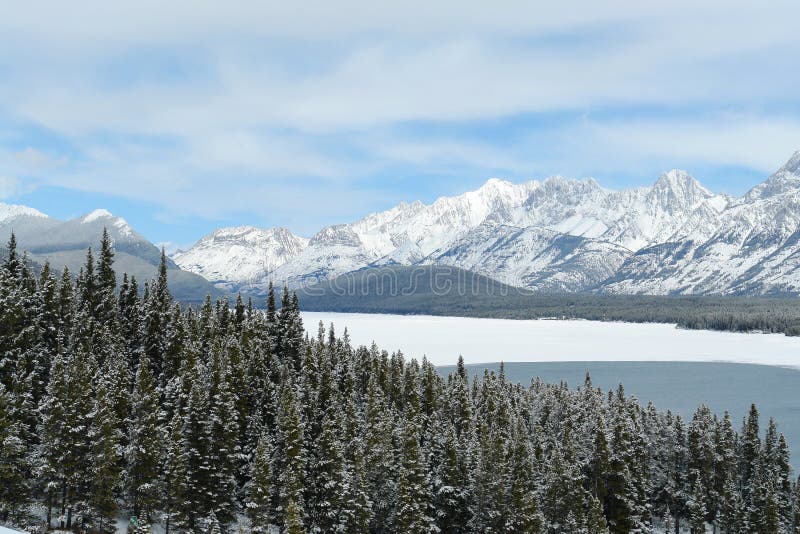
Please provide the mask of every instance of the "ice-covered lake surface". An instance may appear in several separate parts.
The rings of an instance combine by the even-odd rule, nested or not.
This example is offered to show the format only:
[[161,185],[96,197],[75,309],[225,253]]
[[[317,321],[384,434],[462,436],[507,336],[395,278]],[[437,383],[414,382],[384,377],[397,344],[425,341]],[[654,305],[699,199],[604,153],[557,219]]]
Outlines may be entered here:
[[303,314],[305,327],[314,333],[320,320],[327,326],[332,322],[340,335],[346,326],[355,345],[370,345],[373,340],[383,349],[390,351],[400,350],[409,357],[421,358],[424,354],[435,365],[455,364],[460,353],[467,363],[514,362],[603,361],[708,361],[749,363],[800,367],[800,337],[793,338],[778,334],[747,334],[679,329],[669,324],[644,324],[571,320],[518,320],[447,317],[307,312]]
[[497,361],[504,360],[507,378],[526,384],[537,375],[548,382],[566,381],[572,386],[581,384],[588,370],[595,385],[609,391],[622,382],[627,393],[689,418],[699,404],[704,403],[717,413],[731,412],[736,427],[754,402],[764,417],[761,427],[766,428],[766,417],[773,416],[793,449],[792,464],[800,470],[800,344],[800,338],[790,338],[780,335],[746,334],[682,330],[665,324],[638,324],[583,321],[527,321],[441,317],[322,313],[304,313],[305,327],[315,332],[320,319],[327,325],[333,322],[340,335],[345,326],[356,345],[369,345],[373,341],[388,351],[401,350],[410,357],[426,356],[446,373],[462,353],[472,373],[483,373],[483,368],[498,369]]

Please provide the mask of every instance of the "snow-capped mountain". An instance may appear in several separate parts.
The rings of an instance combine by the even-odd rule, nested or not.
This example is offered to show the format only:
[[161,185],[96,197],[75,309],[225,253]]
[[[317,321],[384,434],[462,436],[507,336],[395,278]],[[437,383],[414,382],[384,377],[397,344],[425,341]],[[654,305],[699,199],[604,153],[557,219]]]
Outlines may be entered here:
[[295,235],[285,228],[262,229],[249,226],[220,229],[204,237],[187,251],[179,251],[173,255],[173,259],[184,269],[194,272],[215,283],[224,284],[233,283],[240,286],[246,284],[260,282],[277,268],[294,258],[308,246],[310,240]]
[[45,219],[48,217],[38,210],[25,206],[0,203],[0,226],[9,224],[18,219],[22,218]]
[[[65,266],[75,274],[85,262],[87,247],[98,249],[103,230],[107,229],[115,250],[115,268],[119,277],[125,272],[136,277],[141,285],[155,277],[162,251],[137,232],[123,218],[115,216],[105,209],[99,209],[85,215],[66,221],[60,221],[29,207],[0,204],[0,240],[6,242],[14,231],[20,249],[25,251],[31,260],[40,265],[47,261],[58,271]],[[207,293],[219,294],[218,290],[201,276],[181,270],[172,260],[168,260],[168,272],[171,282],[171,288],[175,296],[184,300],[202,299]]]
[[741,294],[800,293],[800,150],[778,171],[739,199],[732,200],[713,222],[693,223],[698,227],[705,223],[707,231],[690,233],[639,251],[625,262],[616,275],[603,284],[603,290],[622,293],[718,293]]
[[242,239],[258,229],[221,229],[205,237],[190,249],[173,256],[180,267],[199,274],[228,288],[262,286],[271,279],[297,287],[373,265],[446,264],[477,271],[509,283],[545,289],[585,290],[609,278],[634,251],[680,232],[694,235],[708,228],[708,221],[716,218],[731,199],[711,193],[684,172],[672,171],[661,176],[653,187],[614,192],[601,187],[593,180],[571,180],[558,177],[518,184],[492,178],[477,190],[453,197],[442,197],[428,206],[420,202],[402,203],[384,212],[371,214],[353,223],[325,227],[306,243],[294,238],[295,246],[280,248],[286,253],[276,254],[274,240]]
[[192,249],[175,255],[176,263],[227,288],[264,288],[269,279],[297,287],[374,265],[448,265],[475,271],[513,285],[551,291],[601,291],[627,293],[753,293],[800,292],[800,151],[775,174],[740,198],[712,193],[684,171],[674,170],[662,174],[652,186],[618,191],[605,189],[592,179],[577,180],[558,177],[518,184],[492,178],[479,189],[452,197],[443,197],[430,204],[402,203],[389,210],[371,214],[355,222],[326,227],[307,241],[281,229],[282,239],[246,236],[272,236],[279,230],[222,229],[200,240]]

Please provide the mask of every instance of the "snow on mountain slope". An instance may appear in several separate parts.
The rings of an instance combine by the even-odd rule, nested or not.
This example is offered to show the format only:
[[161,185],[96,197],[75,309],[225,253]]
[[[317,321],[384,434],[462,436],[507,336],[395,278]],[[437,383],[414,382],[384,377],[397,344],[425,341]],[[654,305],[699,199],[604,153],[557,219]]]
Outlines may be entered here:
[[[714,217],[727,202],[711,194],[685,173],[673,171],[661,177],[654,187],[617,192],[603,189],[593,180],[572,180],[556,177],[544,181],[516,184],[492,178],[479,189],[454,197],[441,197],[428,206],[420,202],[402,203],[387,211],[373,214],[353,223],[326,228],[314,237],[307,249],[271,273],[272,278],[294,285],[331,277],[372,265],[443,263],[474,270],[510,282],[514,280],[528,287],[583,289],[608,277],[630,253],[627,248],[646,246],[662,235],[670,235],[685,227],[690,218]],[[513,239],[505,248],[489,247],[494,233],[501,237],[504,226],[527,230],[517,235],[519,250],[515,251]],[[533,244],[549,243],[561,235],[597,240],[591,252],[584,241],[563,239],[546,253]],[[466,248],[475,249],[465,255],[447,253],[452,248]],[[565,257],[564,247],[575,247],[574,256]],[[706,229],[708,220],[696,220],[694,226]],[[548,276],[536,277],[532,273],[546,269]],[[526,266],[534,255],[537,262]],[[513,254],[517,259],[505,259]],[[510,267],[515,261],[520,267]],[[479,233],[471,235],[480,226]]]
[[21,217],[47,218],[48,216],[35,209],[25,206],[0,203],[0,225],[4,225],[9,223],[15,219]]
[[[800,180],[800,151],[776,173],[739,199],[712,193],[684,171],[674,170],[662,174],[653,186],[617,191],[604,189],[592,179],[577,180],[558,177],[518,184],[491,178],[480,189],[451,197],[442,197],[431,203],[401,203],[387,211],[371,214],[353,223],[334,225],[323,229],[306,243],[286,248],[286,254],[275,254],[271,245],[257,243],[236,253],[231,247],[236,238],[206,237],[189,250],[174,257],[184,267],[230,287],[245,284],[264,289],[269,279],[297,286],[371,266],[433,264],[458,266],[519,286],[551,290],[650,293],[766,293],[790,290],[800,292]],[[254,266],[253,258],[269,257],[273,270]]]
[[686,235],[639,251],[626,262],[615,276],[603,284],[603,290],[621,293],[711,293],[762,294],[800,290],[800,274],[798,270],[800,253],[800,151],[781,169],[739,199],[732,200],[709,227],[709,231]]
[[179,251],[173,255],[173,259],[181,268],[200,275],[212,282],[227,285],[241,285],[260,282],[276,269],[295,257],[308,246],[309,240],[295,235],[285,228],[261,229],[249,226],[220,229],[204,237],[187,251]]
[[420,262],[455,266],[489,276],[509,285],[551,291],[580,291],[593,287],[613,274],[631,253],[623,247],[603,241],[570,235],[539,227],[522,228],[488,223],[480,226],[462,238],[451,244],[447,250],[437,251],[426,261]]

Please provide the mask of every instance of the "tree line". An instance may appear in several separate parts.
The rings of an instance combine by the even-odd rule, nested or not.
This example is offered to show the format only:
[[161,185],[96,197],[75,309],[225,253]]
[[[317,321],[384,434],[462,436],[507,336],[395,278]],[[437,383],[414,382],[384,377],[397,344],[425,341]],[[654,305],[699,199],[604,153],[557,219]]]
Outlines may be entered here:
[[800,533],[800,506],[786,442],[771,419],[762,433],[755,405],[739,428],[727,413],[720,417],[701,405],[690,419],[641,404],[622,389],[606,393],[592,385],[590,377],[578,388],[534,380],[526,386],[507,380],[502,369],[470,378],[462,362],[445,377],[433,365],[372,347],[353,347],[346,332],[337,337],[332,325],[308,336],[303,326],[297,295],[270,289],[264,311],[239,298],[184,308],[170,296],[164,257],[157,278],[140,286],[125,275],[117,288],[113,246],[106,233],[96,259],[90,249],[83,267],[75,276],[66,269],[57,277],[47,264],[36,276],[11,238],[0,275],[0,522],[38,532],[56,528],[82,532],[116,532],[118,519],[126,517],[131,532],[149,532],[156,523],[168,532],[395,533],[556,533],[705,532],[708,526],[727,533]]

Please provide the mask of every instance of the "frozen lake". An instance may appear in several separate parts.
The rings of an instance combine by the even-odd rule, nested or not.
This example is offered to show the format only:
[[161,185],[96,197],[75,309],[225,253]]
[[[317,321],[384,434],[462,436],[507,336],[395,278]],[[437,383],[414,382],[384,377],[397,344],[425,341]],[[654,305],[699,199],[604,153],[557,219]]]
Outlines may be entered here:
[[326,326],[333,322],[339,335],[346,326],[355,345],[369,345],[374,341],[383,349],[390,351],[400,350],[409,357],[420,358],[424,355],[436,365],[455,364],[460,353],[468,363],[515,362],[615,361],[701,361],[767,364],[800,368],[800,337],[791,338],[780,334],[748,334],[677,329],[674,325],[658,324],[613,323],[573,320],[519,320],[448,317],[304,312],[303,316],[305,327],[315,334],[320,319]]

